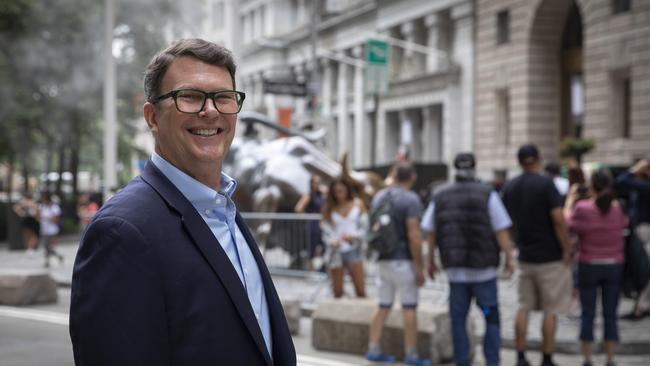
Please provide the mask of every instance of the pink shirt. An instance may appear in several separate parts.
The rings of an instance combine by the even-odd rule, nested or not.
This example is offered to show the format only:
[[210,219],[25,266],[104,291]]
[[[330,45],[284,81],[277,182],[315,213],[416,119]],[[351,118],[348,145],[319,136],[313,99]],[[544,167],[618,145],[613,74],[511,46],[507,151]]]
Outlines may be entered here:
[[620,263],[624,263],[624,242],[623,233],[624,229],[628,224],[628,219],[619,205],[613,203],[609,210],[606,214],[602,214],[593,200],[583,200],[576,203],[568,220],[569,228],[573,230],[579,237],[579,248],[578,259],[580,262],[593,263],[605,262]]

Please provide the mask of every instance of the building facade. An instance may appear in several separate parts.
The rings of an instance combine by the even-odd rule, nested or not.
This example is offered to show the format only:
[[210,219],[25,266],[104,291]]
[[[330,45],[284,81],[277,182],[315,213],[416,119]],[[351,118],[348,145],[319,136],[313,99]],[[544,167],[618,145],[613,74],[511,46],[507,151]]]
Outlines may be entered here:
[[593,139],[596,148],[584,157],[584,161],[618,165],[628,165],[636,158],[650,156],[650,26],[650,2],[637,0],[477,0],[476,72],[476,110],[475,149],[480,159],[481,174],[488,178],[493,170],[506,169],[512,172],[517,170],[515,152],[521,144],[530,142],[538,144],[546,161],[560,161],[561,141],[575,137]]
[[[247,0],[240,3],[239,10],[242,38],[239,50],[239,85],[247,94],[246,108],[258,111],[281,120],[289,118],[295,128],[308,122],[329,131],[324,146],[332,158],[339,159],[346,151],[353,167],[360,168],[393,163],[400,152],[408,151],[411,160],[418,163],[449,163],[457,152],[473,150],[474,90],[474,2],[470,0],[407,0],[395,1],[377,0],[317,1],[295,0]],[[389,43],[388,89],[381,93],[372,92],[369,87],[366,53],[369,39],[376,39]],[[296,96],[267,93],[263,85],[271,80],[283,80],[307,85],[307,96]]]

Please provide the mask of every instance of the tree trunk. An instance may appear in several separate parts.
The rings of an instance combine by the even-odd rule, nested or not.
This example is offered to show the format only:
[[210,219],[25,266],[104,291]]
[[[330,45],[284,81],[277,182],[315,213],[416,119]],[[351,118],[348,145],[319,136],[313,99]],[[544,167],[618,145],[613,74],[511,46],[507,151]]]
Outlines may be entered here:
[[[72,118],[72,129],[69,162],[69,169],[72,175],[72,202],[75,206],[79,200],[78,177],[80,154],[80,143],[81,139],[80,118],[79,113],[73,111]],[[74,216],[78,223],[78,217],[75,210]]]
[[63,142],[59,147],[58,156],[59,160],[58,161],[58,172],[59,178],[56,183],[56,189],[55,191],[58,197],[62,199],[63,197],[62,193],[63,178],[63,174],[65,171],[65,157],[66,147]]
[[23,188],[22,186],[23,193],[29,191],[30,156],[31,140],[29,132],[29,124],[23,121],[22,126],[22,130],[23,142],[20,148],[20,154],[21,172],[23,179]]

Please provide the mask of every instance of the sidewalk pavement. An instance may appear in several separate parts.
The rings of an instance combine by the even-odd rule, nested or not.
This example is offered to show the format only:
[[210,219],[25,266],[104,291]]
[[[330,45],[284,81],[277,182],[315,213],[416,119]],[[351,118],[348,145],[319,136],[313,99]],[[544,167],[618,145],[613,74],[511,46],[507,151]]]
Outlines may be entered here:
[[[293,275],[287,271],[271,269],[277,290],[281,297],[287,299],[297,299],[302,302],[303,314],[310,314],[320,300],[332,297],[327,277],[321,273],[309,273],[305,275]],[[619,320],[620,342],[617,353],[631,355],[650,354],[650,316],[638,321]],[[517,307],[517,279],[516,275],[511,279],[499,279],[499,295],[502,329],[503,347],[514,348],[514,318]],[[48,270],[50,274],[60,286],[69,287],[71,282],[73,265],[78,245],[79,236],[62,237],[55,249],[65,257],[62,264],[55,258],[50,258],[51,266]],[[559,316],[556,340],[557,353],[576,354],[580,353],[578,337],[580,325],[580,309],[575,309],[570,316]],[[44,269],[44,254],[41,249],[33,256],[29,256],[23,251],[10,251],[7,246],[0,242],[0,269]],[[447,280],[442,272],[434,281],[429,280],[421,292],[421,303],[428,302],[446,304],[448,297],[448,289]],[[528,349],[539,349],[541,345],[541,314],[531,313],[528,332]],[[371,263],[366,266],[367,277],[366,290],[369,297],[376,297],[376,287],[374,280],[375,266]],[[479,335],[483,335],[484,323],[477,308],[473,307],[471,313]],[[633,300],[622,298],[619,307],[619,315],[630,313],[633,307]],[[595,326],[596,339],[602,339],[602,318],[597,318]],[[352,286],[348,281],[345,289],[347,294],[354,294]]]

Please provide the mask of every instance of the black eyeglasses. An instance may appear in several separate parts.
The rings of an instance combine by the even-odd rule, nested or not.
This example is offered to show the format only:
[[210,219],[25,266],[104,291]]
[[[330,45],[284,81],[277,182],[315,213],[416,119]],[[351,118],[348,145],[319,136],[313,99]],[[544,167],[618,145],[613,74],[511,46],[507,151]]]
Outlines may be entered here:
[[209,98],[213,101],[213,105],[221,114],[230,115],[239,113],[243,104],[245,97],[245,93],[233,90],[226,90],[214,92],[206,92],[194,89],[181,89],[171,91],[154,99],[152,103],[156,103],[168,98],[173,98],[178,112],[194,114],[201,112],[205,105],[206,99]]

